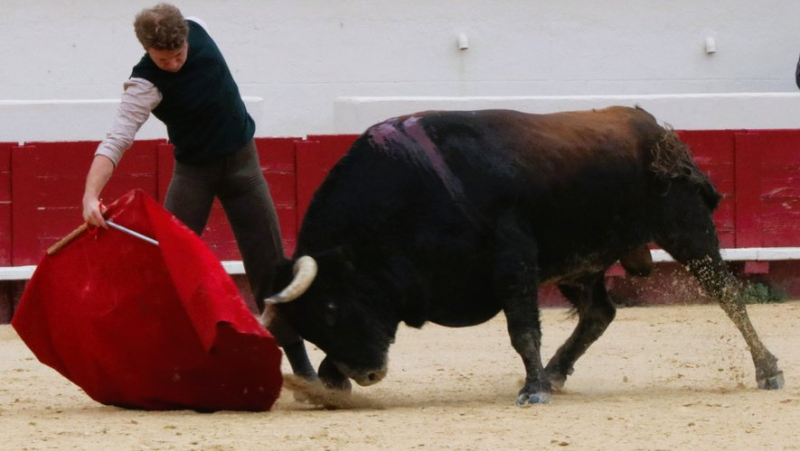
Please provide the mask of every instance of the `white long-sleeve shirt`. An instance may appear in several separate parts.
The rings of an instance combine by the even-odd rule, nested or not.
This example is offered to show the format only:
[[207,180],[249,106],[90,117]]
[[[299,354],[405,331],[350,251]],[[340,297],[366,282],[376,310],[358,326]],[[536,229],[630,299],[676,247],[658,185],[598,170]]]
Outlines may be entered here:
[[132,145],[136,134],[149,117],[152,111],[160,102],[162,98],[161,93],[155,85],[147,80],[139,78],[131,78],[124,83],[124,91],[112,125],[94,155],[102,155],[108,157],[116,167],[127,149]]

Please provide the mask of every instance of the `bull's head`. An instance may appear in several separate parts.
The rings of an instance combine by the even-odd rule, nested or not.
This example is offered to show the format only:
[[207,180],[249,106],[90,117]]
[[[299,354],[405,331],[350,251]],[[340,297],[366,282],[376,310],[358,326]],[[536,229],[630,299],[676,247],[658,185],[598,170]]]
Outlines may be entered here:
[[374,272],[367,267],[357,272],[351,258],[341,248],[333,251],[317,255],[317,259],[307,256],[297,259],[294,265],[294,278],[282,292],[264,301],[267,306],[262,317],[262,323],[266,325],[269,317],[278,311],[302,337],[313,343],[326,353],[325,367],[334,367],[343,375],[352,379],[360,385],[369,385],[379,382],[387,373],[388,347],[393,340],[399,320],[390,303],[385,302],[386,294],[378,279],[369,275]]

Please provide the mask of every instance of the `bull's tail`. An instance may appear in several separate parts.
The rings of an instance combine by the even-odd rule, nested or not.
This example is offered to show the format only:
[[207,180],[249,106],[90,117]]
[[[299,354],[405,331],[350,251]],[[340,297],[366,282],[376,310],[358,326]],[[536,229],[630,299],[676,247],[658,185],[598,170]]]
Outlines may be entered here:
[[711,210],[715,209],[722,198],[714,187],[707,175],[700,171],[692,158],[689,147],[679,139],[677,135],[671,127],[665,124],[653,148],[653,157],[650,168],[658,177],[666,181],[673,179],[681,179],[686,181],[697,190]]

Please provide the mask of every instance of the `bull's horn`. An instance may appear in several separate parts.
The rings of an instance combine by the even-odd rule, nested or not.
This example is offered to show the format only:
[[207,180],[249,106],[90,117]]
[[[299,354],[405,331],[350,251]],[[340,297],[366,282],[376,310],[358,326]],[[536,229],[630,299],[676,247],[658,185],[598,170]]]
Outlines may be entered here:
[[264,300],[266,305],[274,305],[289,302],[299,297],[309,288],[317,273],[317,263],[311,256],[303,256],[296,261],[293,268],[294,277],[288,286],[279,293]]

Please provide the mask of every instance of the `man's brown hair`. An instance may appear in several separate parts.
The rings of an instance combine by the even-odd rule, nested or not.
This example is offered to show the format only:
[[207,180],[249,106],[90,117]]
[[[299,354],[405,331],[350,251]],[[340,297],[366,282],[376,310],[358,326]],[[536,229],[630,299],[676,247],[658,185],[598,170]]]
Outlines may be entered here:
[[185,43],[188,36],[188,26],[183,16],[178,8],[170,4],[161,3],[153,7],[142,10],[134,19],[134,28],[137,38],[145,49],[150,48],[169,51],[178,49]]

